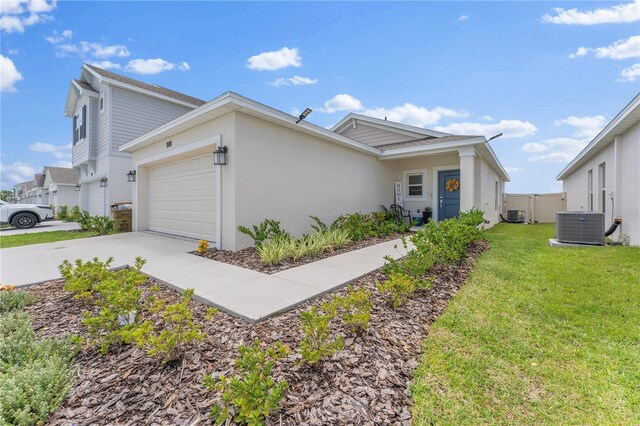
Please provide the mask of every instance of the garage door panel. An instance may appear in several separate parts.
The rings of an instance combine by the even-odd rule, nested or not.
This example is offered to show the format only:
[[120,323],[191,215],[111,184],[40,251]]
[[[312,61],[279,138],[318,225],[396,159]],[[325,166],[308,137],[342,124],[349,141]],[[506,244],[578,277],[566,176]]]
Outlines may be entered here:
[[202,239],[213,240],[215,227],[215,168],[210,154],[167,164],[148,169],[148,199],[149,211],[148,223],[151,230]]
[[98,181],[96,182],[92,182],[87,184],[87,189],[86,193],[88,198],[87,205],[87,211],[92,215],[105,215],[105,209],[104,207],[105,203],[105,194],[106,188],[100,186],[100,182]]

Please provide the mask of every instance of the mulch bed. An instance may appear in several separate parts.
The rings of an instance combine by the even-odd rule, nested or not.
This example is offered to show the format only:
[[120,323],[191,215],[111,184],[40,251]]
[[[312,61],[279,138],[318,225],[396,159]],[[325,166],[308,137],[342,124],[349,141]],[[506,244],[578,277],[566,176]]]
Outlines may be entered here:
[[288,259],[279,265],[269,266],[264,264],[257,253],[255,247],[251,247],[237,251],[233,251],[210,249],[203,255],[194,252],[195,255],[249,269],[268,274],[272,274],[319,260],[384,242],[412,235],[412,233],[397,233],[381,237],[375,237],[352,242],[348,245],[340,249],[324,252],[314,257],[306,257],[295,261]]
[[[353,337],[341,323],[336,323],[336,331],[345,337],[345,348],[318,368],[298,365],[299,356],[296,351],[302,338],[299,328],[299,312],[313,305],[318,305],[344,289],[307,303],[289,312],[257,324],[250,324],[220,312],[213,320],[205,321],[207,306],[195,301],[191,302],[191,310],[207,336],[201,344],[187,351],[183,363],[163,365],[158,361],[147,357],[144,351],[132,346],[114,348],[109,354],[101,355],[93,348],[85,348],[76,359],[79,371],[74,387],[62,405],[48,420],[48,425],[187,425],[210,424],[208,409],[220,396],[206,390],[201,383],[206,373],[232,374],[238,346],[259,338],[267,345],[279,340],[291,346],[292,354],[279,362],[274,371],[276,379],[286,379],[290,383],[280,410],[269,418],[268,424],[296,425],[371,424],[411,424],[411,400],[408,389],[413,371],[419,362],[422,342],[432,322],[441,315],[450,300],[467,278],[479,254],[488,249],[488,243],[481,241],[470,247],[468,260],[454,266],[434,268],[430,273],[436,281],[431,289],[418,291],[409,302],[397,310],[392,310],[375,290],[375,282],[385,277],[381,272],[376,271],[356,281],[355,286],[369,288],[373,293],[374,310],[369,329],[363,337]],[[28,289],[38,297],[38,302],[26,309],[34,318],[34,326],[41,335],[56,336],[71,333],[88,336],[81,322],[83,305],[62,289],[63,281],[54,281]],[[163,287],[157,295],[171,302],[178,301],[180,294]]]

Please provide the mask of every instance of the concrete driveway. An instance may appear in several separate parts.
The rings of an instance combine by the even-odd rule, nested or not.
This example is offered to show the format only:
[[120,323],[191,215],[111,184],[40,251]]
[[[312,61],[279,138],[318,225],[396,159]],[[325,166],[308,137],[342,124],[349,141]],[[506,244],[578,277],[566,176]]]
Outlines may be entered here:
[[162,264],[162,258],[169,260],[180,254],[196,249],[197,242],[187,241],[179,239],[144,233],[123,233],[113,235],[87,238],[1,249],[0,254],[0,282],[17,286],[42,282],[59,278],[58,265],[65,259],[72,261],[79,258],[85,260],[97,257],[101,260],[105,260],[109,257],[114,257],[113,267],[128,265],[133,265],[138,255],[152,263]]
[[74,222],[52,221],[48,221],[37,225],[33,228],[27,229],[20,229],[11,227],[0,229],[0,236],[16,235],[20,234],[35,233],[53,231],[60,231],[79,230],[80,226]]

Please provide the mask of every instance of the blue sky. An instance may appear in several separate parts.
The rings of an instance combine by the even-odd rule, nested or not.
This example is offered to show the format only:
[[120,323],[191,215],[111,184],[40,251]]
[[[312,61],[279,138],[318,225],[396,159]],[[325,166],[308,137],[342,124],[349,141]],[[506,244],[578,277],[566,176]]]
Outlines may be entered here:
[[1,0],[1,184],[3,189],[28,178],[44,165],[67,165],[70,160],[71,121],[62,114],[70,79],[78,78],[82,62],[96,63],[120,73],[207,100],[230,90],[290,113],[312,107],[314,111],[307,120],[325,127],[335,123],[351,110],[452,133],[493,135],[503,131],[504,136],[490,143],[513,180],[507,187],[508,192],[548,192],[562,189],[554,176],[640,89],[640,2],[543,2],[333,3],[93,2]]

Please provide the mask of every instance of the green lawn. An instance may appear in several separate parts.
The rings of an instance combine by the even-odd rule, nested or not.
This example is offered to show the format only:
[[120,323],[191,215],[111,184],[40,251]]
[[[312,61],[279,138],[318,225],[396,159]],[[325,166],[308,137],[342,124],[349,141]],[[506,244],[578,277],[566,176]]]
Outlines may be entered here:
[[52,231],[32,233],[13,235],[0,235],[0,248],[7,248],[27,245],[45,243],[91,237],[98,235],[94,231],[73,232],[61,230],[62,231]]
[[486,232],[493,248],[480,258],[470,278],[434,326],[424,345],[424,355],[412,386],[414,425],[447,424],[452,425],[505,424],[640,425],[640,247],[551,248],[546,240],[554,235],[553,225],[515,225],[501,224]]

